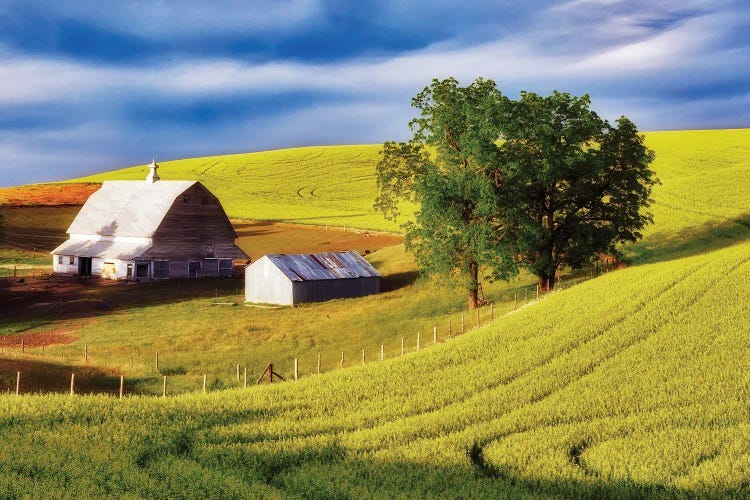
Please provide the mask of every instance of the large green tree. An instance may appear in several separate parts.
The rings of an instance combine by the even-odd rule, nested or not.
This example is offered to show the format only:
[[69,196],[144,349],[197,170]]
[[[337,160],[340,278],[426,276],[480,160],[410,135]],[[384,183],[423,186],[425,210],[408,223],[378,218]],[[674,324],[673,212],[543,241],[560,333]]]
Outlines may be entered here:
[[642,209],[648,206],[652,186],[657,182],[649,166],[653,158],[632,122],[622,116],[613,126],[590,109],[590,99],[557,92],[545,98],[525,91],[516,102],[503,97],[493,81],[480,79],[462,88],[455,79],[435,80],[412,100],[420,114],[409,124],[415,135],[406,143],[386,142],[376,171],[380,193],[374,205],[388,217],[396,219],[400,200],[410,200],[420,204],[414,220],[404,224],[406,247],[414,252],[421,273],[451,278],[467,288],[469,308],[476,308],[480,269],[495,278],[507,279],[524,267],[536,274],[542,287],[553,287],[559,267],[581,268],[602,254],[619,255],[618,244],[639,239],[642,228],[652,219]]
[[646,148],[634,124],[623,116],[612,125],[591,110],[589,96],[576,97],[558,91],[547,97],[525,92],[503,112],[500,147],[502,159],[496,170],[507,179],[511,210],[509,222],[517,229],[515,233],[518,264],[527,268],[538,277],[540,286],[550,288],[554,286],[557,272],[563,265],[577,270],[603,254],[619,256],[619,244],[639,239],[644,226],[653,219],[643,208],[648,207],[652,187],[657,181],[649,167],[654,154]]
[[477,307],[480,266],[489,266],[498,275],[508,275],[508,266],[501,263],[509,247],[501,243],[507,231],[503,224],[504,205],[498,199],[501,180],[495,176],[495,169],[500,160],[499,151],[494,142],[499,134],[497,112],[507,100],[500,93],[492,81],[479,79],[467,87],[460,87],[453,78],[441,81],[435,80],[413,99],[413,104],[421,113],[409,125],[415,133],[411,141],[404,143],[386,142],[377,169],[377,179],[380,192],[375,204],[388,218],[395,219],[398,215],[398,205],[401,200],[416,201],[420,206],[414,220],[404,225],[406,247],[414,252],[419,269],[423,274],[447,277],[462,284],[467,292],[469,309]]

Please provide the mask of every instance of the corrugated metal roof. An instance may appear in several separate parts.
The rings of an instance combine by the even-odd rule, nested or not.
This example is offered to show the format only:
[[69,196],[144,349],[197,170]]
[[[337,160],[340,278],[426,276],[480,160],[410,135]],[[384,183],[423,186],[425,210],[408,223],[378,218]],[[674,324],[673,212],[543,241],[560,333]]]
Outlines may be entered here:
[[376,270],[356,251],[348,251],[346,252],[330,252],[310,254],[272,254],[266,255],[291,281],[302,281],[357,278],[368,277],[381,277],[380,273]]
[[90,196],[66,232],[70,234],[92,234],[114,236],[152,237],[177,197],[194,185],[197,181],[160,181],[152,183],[141,181],[105,181],[100,189]]
[[81,257],[92,257],[131,260],[139,257],[152,247],[153,245],[104,241],[74,240],[68,240],[49,253],[56,255],[73,255]]

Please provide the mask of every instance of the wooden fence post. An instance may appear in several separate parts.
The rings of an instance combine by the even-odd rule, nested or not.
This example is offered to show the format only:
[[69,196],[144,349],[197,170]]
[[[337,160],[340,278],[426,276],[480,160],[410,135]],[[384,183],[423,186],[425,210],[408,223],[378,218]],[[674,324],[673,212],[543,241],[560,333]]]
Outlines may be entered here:
[[25,341],[22,337],[21,342],[21,352],[24,353],[25,351]]
[[120,380],[119,395],[119,399],[122,399],[124,390],[124,375],[121,375]]
[[70,388],[70,395],[73,395],[74,393],[74,383],[75,373],[72,373],[71,375]]
[[17,372],[16,385],[16,395],[19,395],[20,391],[20,380],[21,372],[19,371]]
[[294,380],[297,381],[298,379],[298,358],[294,358]]
[[343,368],[344,364],[344,353],[342,350],[341,354],[340,367]]
[[437,342],[437,326],[434,326],[433,329],[433,344],[436,344]]
[[365,351],[363,348],[362,353],[362,363],[364,366],[365,362]]
[[381,344],[380,356],[380,360],[383,361],[384,359],[384,346],[385,345]]
[[518,291],[514,290],[514,310],[516,310],[517,306],[517,292]]
[[88,360],[88,348],[87,344],[85,344],[84,353],[84,360],[87,364]]
[[538,301],[540,292],[540,287],[539,283],[537,283],[536,292],[536,298]]
[[417,340],[416,349],[419,350],[420,350],[420,334],[418,331],[417,336]]
[[247,386],[247,366],[244,367],[243,380],[243,388],[246,388]]
[[206,388],[207,376],[205,373],[203,376],[203,385],[202,389],[204,394],[206,393]]
[[236,378],[238,382],[240,379],[240,366],[238,363],[236,366]]
[[157,374],[159,371],[159,355],[158,351],[156,351],[155,358],[155,367]]
[[270,385],[273,381],[273,365],[271,362],[268,367],[268,381]]
[[162,397],[165,397],[167,393],[167,377],[165,374],[163,377],[163,392]]
[[321,355],[322,354],[318,353],[317,358],[317,373],[320,374],[320,369]]

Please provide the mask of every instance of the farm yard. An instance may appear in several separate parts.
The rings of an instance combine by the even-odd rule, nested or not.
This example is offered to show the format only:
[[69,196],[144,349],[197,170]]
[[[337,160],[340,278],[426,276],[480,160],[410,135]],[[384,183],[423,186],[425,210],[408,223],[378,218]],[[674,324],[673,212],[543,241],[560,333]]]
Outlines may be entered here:
[[[368,240],[389,237],[373,231],[394,229],[371,211],[378,146],[301,149],[162,163],[165,178],[197,178],[221,199],[230,217],[317,224],[315,245],[328,249],[336,239],[334,225],[374,230],[357,234],[364,247],[341,236],[342,246],[372,251],[367,258],[385,277],[383,295],[279,309],[245,307],[234,279],[79,287],[77,297],[112,308],[48,315],[2,315],[0,326],[4,391],[13,391],[16,369],[44,373],[58,381],[51,390],[66,392],[70,371],[81,372],[81,391],[116,392],[119,374],[125,374],[128,397],[54,395],[0,396],[1,496],[41,496],[65,488],[71,496],[178,496],[189,484],[194,495],[261,497],[400,496],[405,490],[418,497],[666,497],[695,495],[737,497],[750,496],[750,418],[747,403],[750,399],[750,312],[743,297],[750,282],[750,178],[750,130],[648,133],[646,142],[658,155],[653,167],[662,183],[653,193],[655,224],[646,230],[642,241],[625,249],[632,266],[591,279],[579,277],[536,302],[531,276],[522,276],[510,283],[485,283],[484,295],[493,305],[480,310],[480,327],[459,335],[463,302],[461,295],[439,284],[418,280],[412,259],[397,242]],[[305,237],[300,228],[258,225],[245,238],[269,240],[248,253],[253,257]],[[50,235],[64,227],[63,218],[28,216],[5,207],[6,220],[32,220]],[[270,362],[289,382],[255,387],[257,378]],[[34,266],[42,259],[25,248],[3,248],[4,263],[25,257]],[[145,166],[84,179],[143,178]],[[64,335],[66,343],[36,343],[31,339]],[[293,358],[299,359],[300,381],[292,381]],[[170,397],[158,398],[166,374]],[[250,388],[236,374],[247,366]],[[11,338],[30,342],[22,354]],[[208,374],[208,394],[201,393],[202,374]],[[468,330],[476,318],[464,315]],[[342,164],[350,169],[337,180]],[[317,375],[318,353],[324,373]]]

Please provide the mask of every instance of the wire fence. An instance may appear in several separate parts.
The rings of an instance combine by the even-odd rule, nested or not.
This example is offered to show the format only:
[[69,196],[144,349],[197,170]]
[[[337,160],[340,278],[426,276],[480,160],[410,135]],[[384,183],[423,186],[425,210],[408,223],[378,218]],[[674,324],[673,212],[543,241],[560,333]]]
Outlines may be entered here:
[[[547,294],[562,290],[601,274],[615,270],[618,265],[614,260],[593,266],[578,273],[560,276],[552,290],[545,289],[540,284],[515,287],[492,295],[494,300],[474,309],[451,314],[442,324],[435,324],[430,330],[401,336],[394,344],[381,344],[378,348],[363,348],[354,355],[346,350],[311,353],[302,358],[298,357],[290,358],[279,374],[279,363],[269,363],[262,372],[262,366],[249,367],[242,363],[234,363],[222,374],[196,374],[197,370],[188,370],[181,365],[177,366],[165,364],[164,352],[154,351],[152,361],[145,360],[143,353],[132,352],[130,356],[130,368],[153,363],[151,373],[129,376],[122,372],[123,364],[110,365],[107,361],[111,354],[107,348],[97,351],[85,343],[77,361],[64,354],[57,359],[45,353],[45,345],[28,344],[22,335],[13,343],[13,336],[6,336],[0,347],[0,357],[20,361],[62,362],[58,369],[46,375],[56,377],[56,382],[46,389],[43,381],[36,380],[30,387],[25,384],[24,370],[0,370],[0,392],[21,394],[32,392],[67,392],[71,394],[94,393],[122,397],[132,394],[164,396],[246,386],[264,382],[291,381],[340,369],[380,362],[414,353],[448,341],[483,326],[538,300]],[[178,390],[170,390],[170,378],[179,377]],[[113,373],[86,373],[93,368],[108,370]],[[76,385],[76,372],[84,371]],[[155,393],[154,386],[158,382],[161,390]],[[495,307],[496,303],[505,305],[502,309]],[[96,358],[96,364],[90,364],[92,356]],[[174,359],[170,352],[167,359]],[[61,388],[63,378],[66,386]]]

